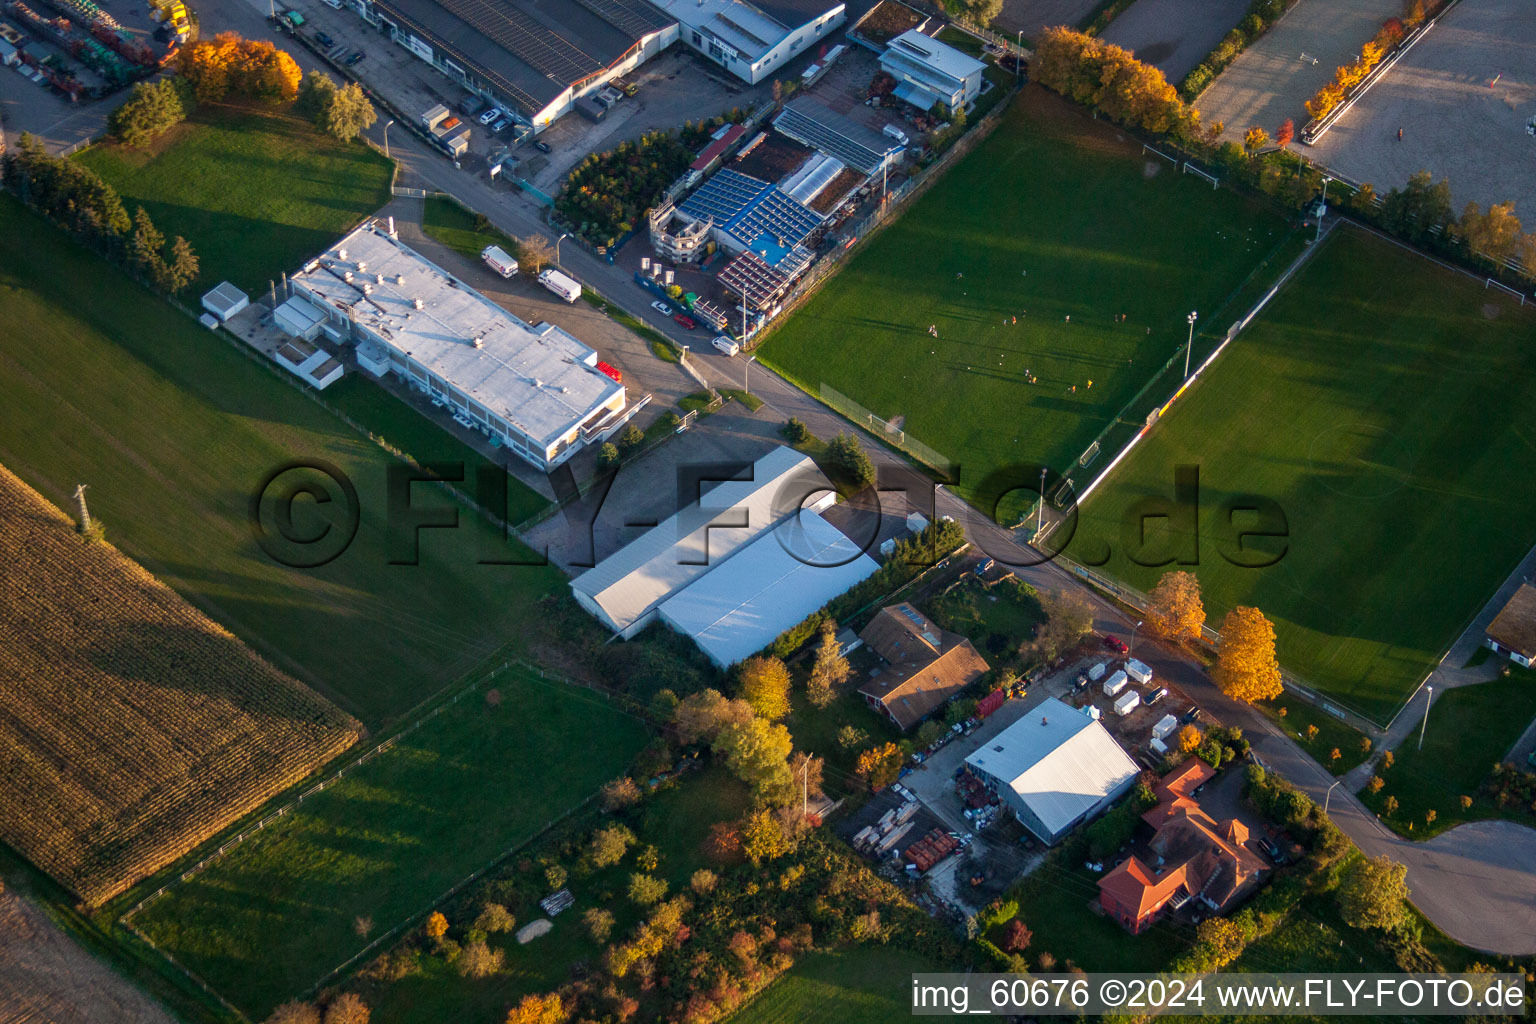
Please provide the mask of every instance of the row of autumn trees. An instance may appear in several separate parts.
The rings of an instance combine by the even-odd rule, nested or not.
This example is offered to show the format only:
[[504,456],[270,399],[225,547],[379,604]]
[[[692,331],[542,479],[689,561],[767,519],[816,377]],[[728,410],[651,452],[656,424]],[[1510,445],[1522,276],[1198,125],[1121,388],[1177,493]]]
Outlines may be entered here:
[[[1318,196],[1323,184],[1320,172],[1286,151],[1297,130],[1289,118],[1276,128],[1273,139],[1263,126],[1249,126],[1241,144],[1221,140],[1226,126],[1219,121],[1203,126],[1199,111],[1182,100],[1157,69],[1139,62],[1130,51],[1060,26],[1043,32],[1030,71],[1038,82],[1126,126],[1164,136],[1215,165],[1237,181],[1275,196],[1297,210]],[[1514,214],[1513,201],[1484,207],[1469,202],[1457,216],[1447,180],[1434,181],[1428,171],[1420,171],[1379,198],[1372,184],[1364,184],[1348,201],[1331,200],[1394,235],[1447,257],[1498,273],[1511,258],[1520,264],[1522,277],[1536,282],[1536,231],[1528,232]],[[1422,3],[1408,0],[1401,24],[1411,27],[1424,17]],[[1267,148],[1273,141],[1280,156]]]
[[296,103],[295,111],[311,119],[320,129],[345,142],[356,138],[377,120],[372,106],[356,82],[339,86],[324,72],[314,71],[302,78],[298,65],[288,53],[263,40],[248,40],[228,31],[181,50],[177,65],[178,76],[137,85],[129,99],[109,116],[108,132],[125,145],[143,147],[186,119],[201,104],[237,99],[273,104]]
[[116,190],[90,170],[74,161],[52,157],[35,138],[23,133],[15,149],[5,155],[3,166],[3,185],[28,206],[49,218],[96,252],[120,264],[159,291],[170,294],[181,291],[197,279],[199,260],[189,243],[179,235],[168,243],[141,206],[131,217]]
[[[1348,95],[1351,90],[1365,80],[1387,54],[1402,42],[1407,34],[1420,26],[1430,14],[1425,0],[1405,0],[1402,17],[1387,18],[1373,38],[1364,44],[1359,55],[1352,61],[1336,69],[1334,77],[1304,104],[1314,119],[1322,119],[1335,109]],[[1431,0],[1435,9],[1443,6],[1443,0]]]
[[[1276,635],[1272,624],[1257,607],[1237,606],[1227,613],[1219,627],[1220,640],[1212,676],[1224,693],[1232,699],[1248,703],[1280,697],[1283,687],[1276,652]],[[1164,575],[1148,597],[1146,625],[1152,633],[1175,642],[1201,642],[1206,618],[1197,577],[1187,571],[1174,571]]]

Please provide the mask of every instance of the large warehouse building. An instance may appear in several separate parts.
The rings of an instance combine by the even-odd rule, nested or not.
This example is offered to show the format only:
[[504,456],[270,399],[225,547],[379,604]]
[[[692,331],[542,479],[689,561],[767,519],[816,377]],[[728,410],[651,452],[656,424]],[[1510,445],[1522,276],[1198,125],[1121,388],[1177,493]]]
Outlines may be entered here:
[[1076,825],[1102,812],[1134,786],[1139,769],[1100,722],[1054,698],[1048,698],[1024,717],[994,737],[966,758],[965,766],[1010,808],[1022,825],[1047,845],[1056,843]]
[[649,0],[567,0],[554,4],[528,0],[354,0],[363,17],[439,70],[528,121],[538,133],[574,106],[576,100],[634,69],[678,39],[678,23]]
[[625,389],[598,368],[597,352],[548,322],[533,326],[506,311],[370,222],[355,230],[290,277],[293,296],[280,307],[278,320],[290,334],[315,336],[321,331],[335,343],[356,343],[358,365],[379,378],[391,372],[465,416],[491,438],[542,470],[560,464],[585,445],[605,438],[625,423]]
[[694,502],[573,580],[571,586],[576,600],[608,628],[626,640],[659,619],[688,636],[716,663],[726,667],[763,648],[782,632],[879,567],[819,513],[836,501],[829,482],[809,458],[781,445],[753,464],[751,479],[720,481]]
[[761,82],[846,22],[846,7],[842,0],[651,0],[681,24],[681,37],[685,43],[751,85]]

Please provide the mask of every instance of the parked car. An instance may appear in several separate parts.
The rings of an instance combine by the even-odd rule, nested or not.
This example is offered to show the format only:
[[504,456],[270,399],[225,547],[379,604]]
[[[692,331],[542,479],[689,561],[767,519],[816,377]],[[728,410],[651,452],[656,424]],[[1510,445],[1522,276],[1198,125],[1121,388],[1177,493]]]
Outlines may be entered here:
[[334,39],[324,32],[316,32],[316,39],[322,46],[328,49],[335,45]]
[[1197,721],[1201,718],[1201,710],[1197,707],[1193,707],[1180,717],[1180,723],[1186,725],[1191,724]]
[[1118,654],[1123,655],[1127,653],[1128,649],[1124,642],[1116,636],[1112,634],[1106,634],[1103,639],[1104,646]]
[[338,0],[322,0],[327,6],[339,11],[342,7],[342,3]]
[[1147,706],[1152,706],[1168,696],[1169,690],[1165,687],[1159,687],[1150,694],[1145,702]]
[[360,62],[366,58],[366,52],[360,49],[347,58],[345,62],[347,66],[353,66]]
[[636,95],[639,88],[638,84],[632,83],[627,83],[622,86],[622,90],[627,97],[632,97]]
[[725,355],[729,357],[736,355],[740,349],[739,344],[732,339],[724,335],[716,336],[712,341],[712,345]]
[[1278,845],[1266,837],[1260,837],[1257,842],[1260,849],[1271,861],[1278,865],[1282,862],[1283,855]]
[[479,115],[479,122],[484,126],[489,126],[502,117],[504,113],[497,107],[492,107]]
[[692,330],[698,326],[695,320],[683,313],[680,312],[673,315],[673,320],[686,329]]
[[505,133],[511,126],[514,122],[510,118],[502,117],[491,128],[492,133],[499,136]]
[[534,147],[539,151],[546,154],[552,152],[552,147],[547,143],[541,140],[535,140],[533,143]]
[[658,300],[651,303],[651,307],[664,316],[672,316],[674,311],[667,303]]

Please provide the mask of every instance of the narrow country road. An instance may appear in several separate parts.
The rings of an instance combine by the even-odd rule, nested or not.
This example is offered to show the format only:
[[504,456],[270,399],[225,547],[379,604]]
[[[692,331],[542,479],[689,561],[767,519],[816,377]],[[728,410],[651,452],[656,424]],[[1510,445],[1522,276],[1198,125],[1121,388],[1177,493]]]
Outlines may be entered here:
[[[1196,661],[1142,638],[1135,651],[1158,674],[1225,723],[1241,726],[1266,766],[1280,773],[1327,807],[1334,820],[1367,855],[1385,854],[1406,865],[1415,904],[1444,932],[1471,948],[1512,955],[1536,955],[1536,831],[1510,822],[1484,822],[1459,826],[1426,843],[1408,842],[1388,831],[1351,793],[1260,714],[1223,696]],[[560,266],[661,333],[696,348],[692,364],[712,385],[745,388],[763,400],[775,416],[800,418],[817,436],[832,437],[852,425],[768,368],[700,350],[700,334],[689,334],[649,309],[650,296],[632,282],[629,273],[570,244],[560,250]],[[388,137],[390,153],[401,165],[399,184],[446,192],[513,236],[537,233],[554,238],[537,204],[522,194],[455,167],[399,124]],[[953,516],[982,551],[1013,567],[1022,580],[1039,589],[1077,588],[1094,604],[1095,630],[1131,637],[1133,624],[1120,610],[1054,563],[1038,564],[1040,556],[943,487],[933,492],[935,514]],[[265,0],[216,0],[200,8],[206,29],[232,29],[259,39],[268,33]],[[879,466],[906,466],[904,460],[879,443],[867,446]],[[320,66],[320,60],[300,46],[291,47],[304,70]],[[382,146],[384,118],[369,131],[369,138]]]

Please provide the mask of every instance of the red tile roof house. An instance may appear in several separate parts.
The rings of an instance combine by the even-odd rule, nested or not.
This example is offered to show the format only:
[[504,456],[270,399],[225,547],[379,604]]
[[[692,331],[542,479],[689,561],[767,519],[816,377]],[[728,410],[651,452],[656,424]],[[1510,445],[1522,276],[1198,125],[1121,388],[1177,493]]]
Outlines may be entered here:
[[1203,811],[1192,793],[1216,774],[1205,762],[1193,758],[1164,778],[1155,789],[1161,802],[1142,817],[1156,832],[1148,847],[1157,860],[1151,865],[1134,855],[1098,880],[1100,904],[1104,911],[1133,934],[1141,933],[1167,909],[1177,909],[1191,899],[1197,899],[1217,915],[1229,911],[1256,886],[1268,869],[1264,861],[1245,845],[1250,835],[1247,827],[1236,819],[1218,823]]
[[965,637],[941,629],[908,602],[882,608],[859,636],[871,649],[888,663],[882,674],[859,688],[869,707],[885,715],[902,731],[908,730],[987,673],[989,667]]

